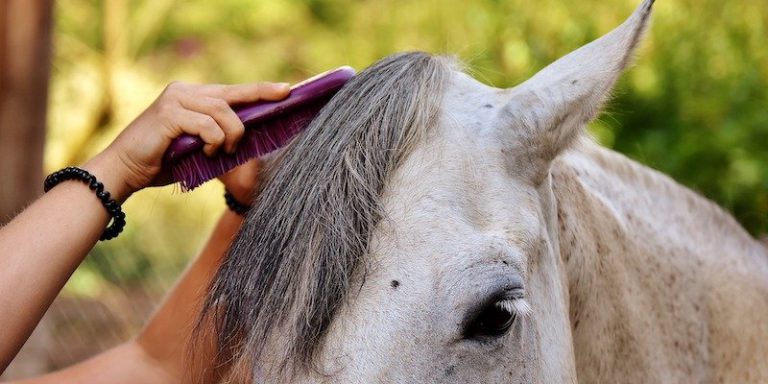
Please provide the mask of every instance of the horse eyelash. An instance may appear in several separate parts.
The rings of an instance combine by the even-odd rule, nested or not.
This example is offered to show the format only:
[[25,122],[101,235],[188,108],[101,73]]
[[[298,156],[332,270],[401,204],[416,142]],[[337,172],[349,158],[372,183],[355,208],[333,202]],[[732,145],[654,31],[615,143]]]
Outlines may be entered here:
[[498,301],[495,305],[499,308],[507,312],[512,315],[522,316],[526,316],[531,313],[532,309],[525,299],[519,298],[514,298],[512,299],[506,299]]

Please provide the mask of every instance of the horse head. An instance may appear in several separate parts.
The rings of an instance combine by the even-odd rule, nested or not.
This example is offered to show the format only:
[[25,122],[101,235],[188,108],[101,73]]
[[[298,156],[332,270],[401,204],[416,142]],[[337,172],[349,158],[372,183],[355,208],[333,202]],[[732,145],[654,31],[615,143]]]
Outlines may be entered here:
[[437,383],[576,382],[567,288],[558,243],[558,227],[550,173],[551,162],[578,139],[587,123],[595,117],[630,58],[647,24],[653,1],[645,1],[625,23],[601,38],[556,61],[525,82],[511,89],[497,89],[480,83],[463,73],[453,60],[420,53],[401,54],[383,59],[358,75],[328,104],[307,130],[269,163],[264,185],[212,287],[205,313],[214,318],[224,359],[244,368],[249,380],[262,382]]

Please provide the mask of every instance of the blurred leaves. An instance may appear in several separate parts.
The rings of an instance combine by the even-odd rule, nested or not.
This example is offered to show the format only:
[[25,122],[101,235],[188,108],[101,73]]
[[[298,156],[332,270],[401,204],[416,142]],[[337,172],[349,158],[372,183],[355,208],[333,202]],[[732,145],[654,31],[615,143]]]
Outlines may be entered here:
[[[263,0],[61,0],[57,2],[56,48],[46,164],[50,170],[92,155],[105,145],[174,78],[198,82],[297,81],[332,67],[348,64],[360,69],[385,55],[404,50],[420,50],[458,55],[478,79],[500,87],[514,86],[562,55],[609,31],[629,15],[640,0],[584,1],[542,0],[535,2],[516,0],[443,1]],[[730,210],[753,233],[768,232],[768,51],[765,47],[768,21],[764,0],[725,2],[710,0],[657,1],[655,20],[635,67],[623,79],[606,114],[590,127],[601,142],[668,174]],[[151,277],[168,282],[195,252],[223,206],[219,186],[211,185],[186,195],[152,191],[141,192],[128,203],[129,229],[119,240],[100,245],[88,259],[83,276],[89,282],[97,275],[104,282],[141,282]]]

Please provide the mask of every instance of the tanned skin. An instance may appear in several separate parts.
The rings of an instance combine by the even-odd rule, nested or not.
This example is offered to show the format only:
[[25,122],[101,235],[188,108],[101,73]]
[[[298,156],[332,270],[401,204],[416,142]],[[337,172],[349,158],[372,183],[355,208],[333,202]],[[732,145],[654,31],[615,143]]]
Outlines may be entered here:
[[[4,325],[0,337],[0,374],[7,367],[71,275],[93,247],[108,223],[109,216],[93,192],[84,183],[66,180],[31,205],[0,230],[0,303],[0,323]],[[184,133],[200,136],[206,143],[204,150],[209,155],[221,150],[233,152],[245,129],[229,105],[260,100],[280,100],[288,95],[288,84],[194,85],[175,82],[167,87],[154,103],[126,128],[108,148],[82,166],[99,179],[118,202],[123,202],[135,192],[147,187],[167,184],[169,180],[161,168],[162,157],[173,139]],[[196,354],[189,354],[188,345],[207,287],[241,222],[241,217],[227,210],[222,216],[202,252],[186,271],[142,332],[137,338],[66,370],[23,382],[28,383],[179,383],[202,378],[204,383],[216,382],[222,371],[209,365],[216,348],[212,340],[196,346]],[[239,201],[248,202],[257,180],[258,163],[251,162],[234,170],[220,179]]]

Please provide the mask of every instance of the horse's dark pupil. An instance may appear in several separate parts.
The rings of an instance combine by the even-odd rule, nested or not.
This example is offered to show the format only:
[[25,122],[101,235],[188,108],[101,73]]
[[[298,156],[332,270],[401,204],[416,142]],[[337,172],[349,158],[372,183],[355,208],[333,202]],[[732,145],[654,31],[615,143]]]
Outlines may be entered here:
[[489,333],[496,331],[504,331],[510,324],[512,317],[509,313],[494,306],[493,309],[489,310],[487,316],[487,324],[485,328],[489,331]]
[[468,337],[499,337],[505,334],[511,326],[516,316],[498,307],[494,304],[485,309],[476,319],[465,334]]

